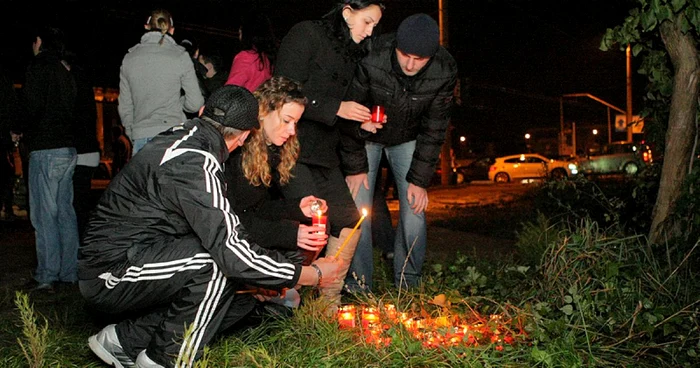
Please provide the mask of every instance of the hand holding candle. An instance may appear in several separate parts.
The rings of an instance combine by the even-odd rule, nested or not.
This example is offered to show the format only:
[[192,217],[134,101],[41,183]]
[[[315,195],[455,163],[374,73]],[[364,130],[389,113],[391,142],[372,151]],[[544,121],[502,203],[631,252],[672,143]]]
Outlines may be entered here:
[[[309,233],[309,228],[304,225],[300,225],[298,240],[298,246],[304,250],[302,252],[305,258],[303,265],[309,265],[316,259],[323,248],[327,243],[327,237],[326,233],[327,223],[327,216],[322,214],[322,212],[319,208],[316,215],[312,217],[312,225],[310,229],[314,229],[315,230]],[[313,245],[313,248],[308,247]],[[320,231],[315,229],[321,229]]]
[[299,204],[299,208],[306,217],[311,218],[317,215],[319,210],[324,214],[327,212],[328,208],[326,201],[312,195],[302,198]]
[[371,112],[371,121],[374,123],[384,123],[385,119],[385,110],[384,106],[376,105],[372,107]]
[[[312,221],[312,226],[317,226],[326,229],[327,225],[327,216],[322,214],[324,213],[319,209],[318,209],[315,216],[313,216]],[[322,234],[326,232],[324,231],[319,233]]]

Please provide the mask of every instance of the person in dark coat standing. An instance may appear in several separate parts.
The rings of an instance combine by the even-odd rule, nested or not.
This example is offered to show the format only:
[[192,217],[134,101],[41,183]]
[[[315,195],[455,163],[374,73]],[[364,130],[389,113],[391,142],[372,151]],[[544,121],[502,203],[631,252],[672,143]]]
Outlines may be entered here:
[[[369,108],[344,98],[357,64],[367,51],[371,36],[382,15],[384,4],[375,0],[347,0],[337,5],[319,21],[305,21],[295,24],[282,39],[273,75],[287,77],[301,83],[309,102],[298,125],[298,137],[301,149],[294,178],[284,190],[286,196],[294,198],[313,194],[326,200],[329,208],[328,215],[331,236],[326,247],[326,254],[335,255],[343,243],[350,237],[338,258],[348,260],[352,258],[359,236],[358,230],[351,237],[352,229],[360,218],[340,168],[340,160],[337,152],[339,148],[339,125],[363,122],[370,119]],[[343,286],[342,282],[320,292],[329,300],[329,314],[340,304],[340,293]]]
[[[403,20],[395,33],[384,35],[376,41],[371,53],[361,61],[348,97],[368,106],[384,105],[386,117],[383,122],[375,123],[369,121],[354,129],[355,137],[365,137],[367,142],[347,140],[343,142],[360,142],[356,145],[345,143],[342,155],[348,182],[359,209],[371,205],[382,154],[385,153],[398,188],[400,212],[394,246],[394,282],[397,287],[415,287],[419,285],[427,246],[426,241],[427,234],[425,213],[428,203],[427,188],[430,184],[446,133],[452,109],[453,94],[457,79],[457,68],[455,60],[439,43],[439,28],[437,22],[428,15],[423,13],[410,16]],[[365,285],[371,288],[373,268],[371,222],[363,222],[362,236],[351,265],[351,271],[365,280]],[[346,278],[351,287],[359,288],[355,280]]]
[[29,191],[30,219],[36,235],[37,266],[32,287],[41,290],[52,290],[55,282],[77,283],[77,257],[79,242],[76,214],[73,205],[73,174],[78,160],[75,146],[74,113],[77,92],[75,80],[63,61],[65,48],[62,31],[56,28],[44,28],[38,31],[33,43],[34,58],[28,67],[22,92],[27,114],[27,127],[24,134],[28,142],[29,156]]

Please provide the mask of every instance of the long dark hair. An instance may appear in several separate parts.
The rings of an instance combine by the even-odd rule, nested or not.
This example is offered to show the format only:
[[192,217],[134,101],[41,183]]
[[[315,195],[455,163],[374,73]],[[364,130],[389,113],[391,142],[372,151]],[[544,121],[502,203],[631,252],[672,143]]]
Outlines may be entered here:
[[377,33],[373,32],[372,36],[364,39],[360,44],[355,44],[352,39],[348,25],[344,18],[342,13],[345,6],[349,6],[354,10],[361,10],[372,5],[378,5],[382,11],[386,8],[382,1],[376,0],[345,0],[338,3],[328,12],[322,18],[326,27],[331,35],[345,48],[347,52],[346,56],[348,56],[354,60],[358,60],[368,53],[368,45]]
[[271,68],[275,65],[277,50],[279,45],[279,41],[275,36],[270,19],[263,13],[259,11],[253,10],[241,19],[241,26],[240,26],[242,50],[253,50],[258,54],[259,60],[259,70],[265,69],[267,62]]

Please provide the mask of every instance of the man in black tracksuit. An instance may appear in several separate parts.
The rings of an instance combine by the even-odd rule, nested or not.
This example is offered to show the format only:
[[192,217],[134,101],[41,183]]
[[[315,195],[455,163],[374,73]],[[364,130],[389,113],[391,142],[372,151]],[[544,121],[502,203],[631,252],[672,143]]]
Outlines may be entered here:
[[94,307],[105,312],[146,311],[137,318],[110,325],[89,339],[89,347],[104,361],[117,367],[127,366],[152,367],[164,366],[190,367],[200,358],[204,347],[216,333],[229,327],[250,312],[256,299],[249,294],[235,294],[246,285],[279,290],[297,285],[314,285],[333,281],[337,276],[338,263],[324,258],[302,268],[300,260],[290,261],[295,253],[287,255],[263,249],[249,239],[238,218],[231,210],[226,197],[222,166],[231,152],[245,141],[250,129],[258,127],[258,102],[245,88],[230,85],[220,88],[207,101],[201,116],[160,134],[131,159],[110,184],[89,221],[79,259],[80,292]]

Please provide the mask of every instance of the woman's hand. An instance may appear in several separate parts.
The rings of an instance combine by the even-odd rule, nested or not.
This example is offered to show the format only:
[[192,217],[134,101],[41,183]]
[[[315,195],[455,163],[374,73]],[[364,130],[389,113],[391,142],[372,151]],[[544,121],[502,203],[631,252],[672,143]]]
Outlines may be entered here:
[[302,249],[316,252],[321,250],[326,245],[328,236],[325,232],[326,231],[325,227],[317,226],[311,226],[300,224],[299,227],[297,239],[297,246]]
[[337,115],[338,116],[345,119],[350,120],[361,122],[369,121],[371,117],[371,114],[369,109],[363,105],[353,101],[342,101],[338,110]]
[[312,205],[315,201],[319,204],[318,210],[321,210],[322,214],[326,212],[328,208],[326,201],[322,199],[318,198],[314,196],[308,196],[301,199],[299,206],[302,212],[305,216],[310,218],[314,216],[318,215],[316,210],[312,209]]

